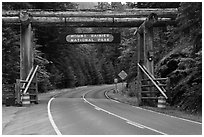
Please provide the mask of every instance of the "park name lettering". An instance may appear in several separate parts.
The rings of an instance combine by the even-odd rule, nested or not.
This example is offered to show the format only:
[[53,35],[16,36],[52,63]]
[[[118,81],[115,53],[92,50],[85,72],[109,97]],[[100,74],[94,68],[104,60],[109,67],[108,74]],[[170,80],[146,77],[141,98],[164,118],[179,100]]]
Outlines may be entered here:
[[72,43],[85,42],[112,42],[113,40],[113,36],[110,34],[76,34],[72,35],[67,35],[66,39],[67,41]]

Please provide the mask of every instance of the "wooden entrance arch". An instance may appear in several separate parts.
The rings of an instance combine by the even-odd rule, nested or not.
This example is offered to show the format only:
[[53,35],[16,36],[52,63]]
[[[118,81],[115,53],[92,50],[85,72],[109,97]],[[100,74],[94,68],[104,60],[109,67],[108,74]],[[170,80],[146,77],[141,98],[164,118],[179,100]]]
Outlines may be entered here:
[[[20,63],[20,80],[17,80],[16,89],[17,95],[17,103],[20,103],[22,100],[22,96],[27,93],[32,94],[28,89],[32,82],[35,81],[34,84],[36,88],[37,86],[37,82],[36,69],[34,64],[33,49],[33,40],[32,27],[41,25],[45,26],[49,25],[59,27],[63,26],[78,27],[137,27],[135,34],[138,39],[138,78],[139,83],[137,88],[141,90],[141,85],[142,79],[149,78],[148,82],[149,81],[155,81],[154,77],[153,48],[153,27],[172,25],[176,24],[175,19],[177,15],[177,9],[133,9],[125,10],[121,12],[115,11],[87,10],[78,10],[56,11],[47,10],[43,11],[39,10],[31,10],[13,11],[2,11],[2,19],[3,25],[20,25],[21,30],[20,55],[21,60]],[[23,93],[20,87],[20,83],[23,83],[24,86]],[[37,102],[37,87],[35,92],[36,96],[34,100]],[[142,90],[138,91],[142,93]],[[158,85],[158,82],[155,83]],[[142,96],[138,98],[142,98]]]

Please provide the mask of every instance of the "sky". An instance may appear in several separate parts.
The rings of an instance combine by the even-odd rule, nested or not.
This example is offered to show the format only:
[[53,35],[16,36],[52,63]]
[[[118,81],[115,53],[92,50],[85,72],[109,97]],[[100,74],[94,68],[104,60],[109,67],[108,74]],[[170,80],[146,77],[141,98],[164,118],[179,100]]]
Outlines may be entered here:
[[94,9],[94,5],[95,6],[99,3],[95,2],[76,2],[79,4],[79,8],[82,9]]

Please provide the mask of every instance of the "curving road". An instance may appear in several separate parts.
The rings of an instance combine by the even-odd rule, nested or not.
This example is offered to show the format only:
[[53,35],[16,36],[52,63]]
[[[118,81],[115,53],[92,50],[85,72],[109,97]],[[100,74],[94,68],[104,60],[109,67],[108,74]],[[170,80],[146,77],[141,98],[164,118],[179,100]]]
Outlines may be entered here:
[[64,94],[51,98],[48,103],[48,111],[49,119],[51,123],[53,128],[58,135],[69,135],[67,134],[76,135],[130,135],[128,134],[137,135],[155,135],[159,134],[170,135],[179,135],[192,134],[196,135],[198,134],[202,134],[202,124],[200,123],[177,118],[146,110],[136,107],[108,99],[105,92],[113,88],[113,85],[104,85],[102,86],[97,86],[76,88],[72,92],[68,92]]

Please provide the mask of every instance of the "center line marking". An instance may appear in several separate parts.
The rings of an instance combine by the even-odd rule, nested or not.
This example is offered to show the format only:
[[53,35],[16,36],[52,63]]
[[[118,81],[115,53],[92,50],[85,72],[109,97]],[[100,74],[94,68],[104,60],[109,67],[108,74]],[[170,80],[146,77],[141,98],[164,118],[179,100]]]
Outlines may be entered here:
[[130,121],[126,121],[126,123],[127,123],[134,126],[144,129],[145,128],[141,125],[137,123]]
[[102,110],[98,107],[95,107],[96,110]]
[[88,92],[91,92],[89,91],[83,94],[83,96],[84,101],[85,101],[89,104],[95,108],[98,108],[102,111],[109,114],[119,118],[126,121],[126,123],[127,123],[140,128],[145,128],[153,131],[164,135],[168,135],[165,133],[157,130],[143,125],[129,120],[125,118],[113,113],[99,107],[93,104],[86,99],[85,96]]

